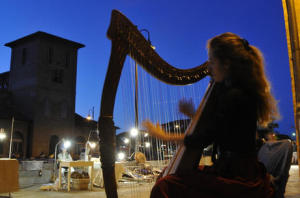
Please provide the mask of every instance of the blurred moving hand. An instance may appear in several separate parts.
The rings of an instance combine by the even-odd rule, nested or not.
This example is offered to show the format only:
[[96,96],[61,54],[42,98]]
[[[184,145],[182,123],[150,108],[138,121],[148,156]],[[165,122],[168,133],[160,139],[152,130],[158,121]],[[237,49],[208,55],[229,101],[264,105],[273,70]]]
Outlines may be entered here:
[[179,111],[190,118],[192,118],[194,116],[195,112],[194,104],[193,103],[192,99],[188,100],[184,99],[181,99],[179,102]]
[[142,124],[143,127],[148,131],[149,135],[150,135],[159,139],[166,141],[171,141],[182,142],[184,138],[184,134],[182,134],[166,133],[160,126],[158,122],[155,126],[152,122],[148,121],[150,120],[145,120]]
[[151,121],[148,120],[145,120],[142,124],[148,132],[149,134],[150,135],[159,139],[166,140],[167,140],[167,136],[168,136],[164,130],[160,127],[159,123],[158,122],[155,126]]

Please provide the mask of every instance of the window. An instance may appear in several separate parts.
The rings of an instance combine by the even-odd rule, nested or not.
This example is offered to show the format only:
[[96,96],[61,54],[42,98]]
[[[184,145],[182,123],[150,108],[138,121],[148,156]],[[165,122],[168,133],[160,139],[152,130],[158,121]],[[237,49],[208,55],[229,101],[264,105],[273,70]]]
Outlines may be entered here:
[[51,73],[52,77],[51,75],[52,82],[58,83],[62,84],[63,83],[63,79],[64,71],[63,69],[54,69],[56,70],[52,70],[52,75]]
[[22,50],[22,65],[26,64],[27,58],[27,50],[28,49],[24,48]]
[[77,136],[75,139],[75,145],[74,160],[75,158],[78,159],[84,160],[84,156],[81,156],[81,155],[85,149],[85,145],[86,139],[82,136]]
[[48,50],[48,60],[49,64],[52,64],[53,60],[53,48],[50,47]]
[[12,146],[12,155],[16,157],[17,158],[18,158],[22,157],[24,153],[23,152],[23,138],[24,140],[22,133],[18,131],[15,131],[13,135]]
[[3,154],[4,150],[3,147],[3,143],[1,141],[0,144],[0,155]]
[[59,141],[59,137],[55,135],[52,135],[50,138],[49,150],[49,154],[54,154],[55,150],[55,147],[56,145]]

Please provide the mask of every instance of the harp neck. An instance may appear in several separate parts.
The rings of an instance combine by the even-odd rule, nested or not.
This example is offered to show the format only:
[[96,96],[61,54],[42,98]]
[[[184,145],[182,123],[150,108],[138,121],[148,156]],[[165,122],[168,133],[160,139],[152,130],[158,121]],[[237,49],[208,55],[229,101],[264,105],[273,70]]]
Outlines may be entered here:
[[205,77],[208,73],[207,66],[207,62],[193,68],[189,69],[180,69],[173,66],[169,64],[160,57],[154,50],[149,42],[148,42],[137,28],[137,26],[133,25],[129,19],[117,10],[112,10],[111,21],[107,34],[108,38],[115,42],[130,56],[150,74],[162,81],[169,84],[180,85],[184,85],[193,83],[198,81]]

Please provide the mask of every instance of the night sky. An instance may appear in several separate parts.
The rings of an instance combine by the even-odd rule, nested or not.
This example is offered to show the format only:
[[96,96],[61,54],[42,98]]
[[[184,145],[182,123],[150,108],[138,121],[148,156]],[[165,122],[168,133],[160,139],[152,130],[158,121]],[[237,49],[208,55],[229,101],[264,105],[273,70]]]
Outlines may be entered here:
[[[198,65],[207,59],[206,42],[209,38],[224,32],[231,32],[236,33],[248,40],[250,44],[254,45],[261,49],[265,58],[267,74],[272,85],[272,90],[279,103],[281,118],[279,122],[279,132],[290,135],[294,127],[291,85],[285,27],[281,0],[248,0],[244,1],[238,0],[211,0],[207,1],[193,0],[175,0],[171,1],[161,0],[105,0],[42,0],[0,0],[0,73],[8,71],[10,64],[10,48],[4,46],[5,43],[12,41],[37,31],[42,31],[84,44],[86,47],[79,50],[78,58],[76,108],[76,112],[85,117],[93,106],[95,107],[95,119],[99,116],[101,93],[110,54],[111,42],[107,39],[106,34],[112,9],[118,9],[141,29],[145,28],[151,32],[151,40],[159,55],[173,65],[190,67]],[[119,132],[127,129],[120,120],[115,123],[121,128]]]

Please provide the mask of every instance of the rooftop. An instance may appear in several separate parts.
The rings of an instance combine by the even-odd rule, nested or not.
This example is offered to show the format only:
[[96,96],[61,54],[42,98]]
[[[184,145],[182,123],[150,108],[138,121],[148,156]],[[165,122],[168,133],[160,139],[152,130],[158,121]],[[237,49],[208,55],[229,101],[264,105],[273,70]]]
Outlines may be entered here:
[[38,31],[34,33],[21,38],[11,42],[5,44],[5,46],[10,47],[14,47],[18,45],[32,40],[39,39],[46,39],[54,41],[54,40],[57,41],[64,43],[68,45],[70,45],[78,49],[84,47],[84,45],[80,43],[65,39],[61,37],[56,36],[45,32],[39,31]]

